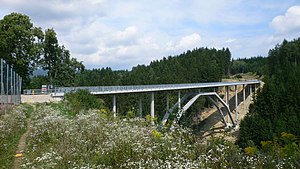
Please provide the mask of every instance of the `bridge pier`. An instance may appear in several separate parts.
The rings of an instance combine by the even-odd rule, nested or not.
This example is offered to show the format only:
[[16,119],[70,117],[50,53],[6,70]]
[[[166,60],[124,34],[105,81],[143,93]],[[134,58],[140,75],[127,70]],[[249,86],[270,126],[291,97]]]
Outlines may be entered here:
[[169,104],[169,94],[167,94],[167,101],[166,106],[167,112],[170,108],[169,107],[170,102]]
[[116,95],[113,95],[113,117],[116,117],[117,108],[116,107]]
[[140,96],[139,98],[139,115],[141,119],[142,117],[142,101]]
[[181,109],[181,98],[180,94],[181,94],[179,90],[178,93],[178,109]]
[[154,118],[154,92],[152,92],[151,95],[151,112],[150,110],[151,118],[151,124],[154,125],[154,120],[153,122]]
[[244,112],[244,116],[246,113],[246,101],[245,103],[246,99],[245,96],[246,98],[245,85],[244,83],[243,85],[243,100]]
[[[227,85],[225,88],[225,102],[229,109],[230,109],[229,104],[229,88]],[[230,118],[228,113],[227,119],[227,123],[230,123]]]
[[236,117],[236,125],[238,125],[238,87],[239,86],[235,85],[235,109],[236,113],[235,111]]

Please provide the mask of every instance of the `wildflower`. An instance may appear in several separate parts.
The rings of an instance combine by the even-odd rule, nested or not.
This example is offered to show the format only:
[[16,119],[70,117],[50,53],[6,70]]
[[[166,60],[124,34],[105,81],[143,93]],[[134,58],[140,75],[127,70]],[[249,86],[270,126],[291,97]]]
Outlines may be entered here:
[[24,155],[22,153],[18,153],[14,156],[17,157],[22,157]]

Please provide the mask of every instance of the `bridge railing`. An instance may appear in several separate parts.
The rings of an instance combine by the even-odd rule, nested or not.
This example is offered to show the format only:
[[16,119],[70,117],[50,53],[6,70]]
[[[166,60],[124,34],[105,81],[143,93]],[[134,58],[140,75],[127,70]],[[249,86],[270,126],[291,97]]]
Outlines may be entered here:
[[92,86],[72,87],[56,87],[54,93],[65,93],[74,92],[80,90],[87,90],[95,94],[102,94],[123,93],[145,92],[173,90],[191,89],[204,88],[214,87],[231,86],[235,85],[252,84],[257,84],[262,82],[258,80],[247,80],[249,81],[229,82],[221,82],[201,83],[177,84],[171,84],[151,85],[143,85],[123,86]]
[[12,66],[8,64],[2,59],[1,58],[0,69],[0,95],[0,111],[5,110],[11,105],[17,105],[21,103],[21,90],[22,78],[14,71]]

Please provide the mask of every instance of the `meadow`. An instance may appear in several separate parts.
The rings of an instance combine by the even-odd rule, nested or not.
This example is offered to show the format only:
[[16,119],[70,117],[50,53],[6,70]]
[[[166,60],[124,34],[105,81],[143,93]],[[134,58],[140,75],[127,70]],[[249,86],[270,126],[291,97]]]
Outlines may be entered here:
[[[243,150],[233,143],[222,138],[211,138],[205,141],[202,140],[189,129],[177,126],[171,130],[167,127],[159,128],[158,125],[151,125],[150,121],[142,118],[131,118],[121,117],[113,119],[110,114],[104,110],[89,110],[81,111],[75,115],[70,115],[65,107],[61,103],[52,104],[21,105],[15,108],[6,114],[0,117],[1,164],[5,164],[0,168],[11,168],[13,162],[15,147],[8,145],[11,143],[17,145],[16,141],[11,141],[20,139],[20,134],[25,132],[26,128],[31,127],[31,132],[27,138],[25,151],[22,158],[21,168],[135,168],[297,168],[297,162],[294,157],[297,152],[287,156],[283,154],[280,148],[270,151],[259,150],[255,147],[249,147]],[[32,126],[26,126],[27,120],[30,120]],[[264,144],[274,147],[271,141]],[[296,149],[299,153],[299,147],[296,143]]]

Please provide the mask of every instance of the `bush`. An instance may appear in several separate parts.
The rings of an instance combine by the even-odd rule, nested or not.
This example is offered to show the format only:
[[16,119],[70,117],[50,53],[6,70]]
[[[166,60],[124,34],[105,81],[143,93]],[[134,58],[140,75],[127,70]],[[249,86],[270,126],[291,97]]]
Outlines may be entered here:
[[75,115],[79,113],[81,110],[98,109],[103,109],[104,107],[104,101],[95,97],[94,95],[90,94],[90,92],[86,90],[80,90],[74,93],[69,93],[65,95],[64,99],[69,107],[71,111],[71,115]]

